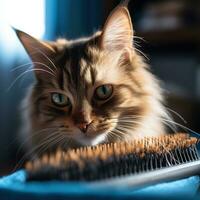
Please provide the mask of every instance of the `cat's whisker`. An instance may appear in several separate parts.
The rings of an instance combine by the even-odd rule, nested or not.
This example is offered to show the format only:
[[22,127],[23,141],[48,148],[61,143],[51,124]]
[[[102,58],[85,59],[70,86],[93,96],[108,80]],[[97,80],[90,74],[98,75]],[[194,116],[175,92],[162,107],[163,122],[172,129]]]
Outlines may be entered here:
[[[127,134],[126,136],[125,131],[122,131],[117,128],[116,127],[115,131],[117,135],[120,134],[120,140],[125,141],[127,141],[127,136],[126,138]],[[124,136],[125,136],[125,137],[124,138]]]
[[18,149],[16,154],[18,154],[21,149],[22,149],[25,144],[26,146],[26,143],[31,142],[32,139],[33,141],[33,138],[42,133],[44,134],[45,133],[49,134],[50,129],[51,130],[58,129],[55,127],[50,128],[52,127],[47,127],[49,128],[42,129],[38,131],[34,132],[32,133],[34,134],[28,135],[28,137],[23,140],[23,143],[22,141]]
[[[49,70],[56,76],[56,74],[54,70],[52,69],[47,65],[43,63],[34,61],[33,63],[32,61],[33,64],[40,65],[45,67]],[[35,69],[37,69],[36,67]],[[38,69],[40,69],[39,67]]]
[[43,152],[51,147],[55,140],[59,139],[61,137],[59,133],[60,132],[53,132],[55,133],[50,136],[52,137],[45,138],[45,140],[40,146],[39,144],[37,148],[35,147],[33,152],[31,152],[37,155],[41,155]]
[[[29,135],[24,139],[23,140],[20,145],[17,149],[16,155],[18,155],[19,151],[23,148],[24,145],[26,145],[26,143],[31,141],[35,134],[36,135],[37,135],[44,131],[45,133],[45,130],[51,130],[56,128],[51,127],[47,127],[49,128],[42,129],[38,131],[34,132],[32,133],[34,134]],[[17,142],[15,141],[19,138],[15,138],[15,140],[14,138],[12,142],[11,140],[11,144],[15,142]]]
[[116,128],[116,129],[112,131],[112,134],[116,137],[117,137],[121,140],[123,140],[123,133]]
[[[174,131],[172,132],[176,132],[177,131],[176,126],[170,124],[165,122],[165,124],[163,120],[164,118],[159,117],[160,120],[172,130]],[[140,117],[140,119],[144,117],[142,116],[138,116],[139,119]],[[130,116],[129,119],[131,119]],[[135,119],[135,117],[132,118]],[[157,116],[156,118],[158,118]],[[138,121],[137,123],[139,123]],[[142,124],[141,123],[141,125],[142,125]],[[148,128],[148,127],[147,126],[147,128]]]
[[131,119],[135,119],[140,118],[145,116],[136,116],[130,115],[132,116],[127,115],[122,117],[118,117],[106,118],[110,120],[111,118],[111,120],[114,119],[118,120],[121,119],[125,119],[130,118]]
[[116,141],[116,137],[118,139],[117,135],[116,135],[111,132],[110,131],[107,135],[107,140],[112,141],[110,142]]
[[180,124],[173,121],[168,120],[164,119],[163,120],[165,121],[173,124],[185,130],[186,131],[188,131],[198,136],[199,138],[200,134],[189,128],[185,126]]
[[119,122],[123,122],[128,123],[137,122],[132,120],[131,119],[127,120],[126,119],[122,120],[121,120],[121,119],[117,121]]
[[54,63],[44,52],[37,48],[31,47],[33,48],[38,52],[42,54],[52,65],[57,72],[58,70],[58,69]]
[[187,122],[179,113],[168,107],[165,108],[174,114],[178,117],[186,124],[187,124]]
[[66,138],[70,138],[74,136],[74,134],[71,134],[70,131],[60,131],[60,133],[65,134]]
[[116,139],[116,138],[120,140],[122,140],[123,139],[121,135],[120,135],[115,132],[117,130],[115,130],[108,132],[109,136],[110,136],[114,139]]
[[72,142],[72,140],[69,136],[69,138],[64,137],[67,139],[65,140],[63,140],[63,144],[60,146],[64,148],[62,149],[68,149],[70,146]]
[[[116,120],[119,124],[117,125],[120,127],[128,128],[132,129],[134,128],[134,124],[139,124],[137,125],[144,126],[146,128],[150,128],[144,125],[144,124],[137,121],[131,120],[132,119],[139,119],[144,116],[135,116],[133,117],[124,117],[123,119],[123,117]],[[174,127],[168,123],[162,120],[164,124],[166,124],[173,132],[177,132],[177,131],[176,127]],[[127,124],[122,124],[125,123]]]
[[123,132],[121,136],[121,132],[120,135],[116,134],[117,129],[117,125],[115,128],[108,132],[111,132],[122,139]]
[[[33,61],[29,62],[28,62],[24,64],[19,65],[11,69],[10,72],[12,72],[24,67],[28,66],[29,65],[33,66]],[[33,52],[29,54],[32,55],[34,55],[39,52]]]
[[109,133],[106,133],[105,136],[105,141],[106,143],[109,142]]
[[[134,128],[135,130],[135,126],[133,125],[138,125],[142,127],[149,128],[147,125],[138,121],[132,120],[132,118],[129,117],[127,121],[127,119],[123,119],[119,118],[117,121],[113,121],[110,123],[116,123],[116,122],[118,123],[117,128],[121,128],[125,130],[126,132],[127,130],[131,133],[133,130]],[[137,119],[140,117],[134,117],[133,119]]]
[[60,134],[59,133],[57,137],[56,135],[53,139],[54,140],[51,140],[48,144],[43,147],[45,148],[42,148],[38,154],[40,155],[41,154],[45,152],[49,149],[56,145],[57,144],[59,144],[58,146],[60,146],[60,143],[61,142],[66,138],[62,135]]
[[59,132],[60,131],[55,131],[51,133],[49,133],[49,135],[45,137],[43,142],[42,142],[38,145],[37,145],[33,148],[32,149],[30,152],[31,153],[32,151],[32,153],[38,149],[36,148],[40,148],[40,146],[42,146],[49,142],[49,141],[53,139],[53,137],[57,135]]
[[133,39],[138,39],[144,42],[148,42],[142,37],[136,36],[134,34]]
[[150,60],[148,56],[140,50],[139,49],[135,47],[135,50],[145,57],[148,61]]
[[[118,127],[121,128],[129,128],[130,129],[135,128],[134,124],[135,125],[139,123],[134,123],[134,122],[130,124],[125,124],[119,123]],[[140,124],[138,124],[142,126],[144,125]]]
[[47,144],[52,137],[58,133],[58,131],[56,132],[49,133],[51,134],[46,138],[45,137],[45,141],[37,145],[26,153],[24,154],[22,158],[18,161],[13,169],[13,171],[14,171],[19,168],[28,157],[32,157],[37,150],[38,149],[42,147],[42,146]]
[[34,61],[33,63],[33,61],[19,66],[18,66],[11,70],[11,72],[12,72],[22,67],[24,67],[30,65],[31,65],[31,68],[34,69],[32,66],[35,64],[38,65],[44,66],[45,67],[53,73],[55,74],[53,75],[56,75],[54,70],[53,70],[47,65],[41,62]]
[[[169,126],[169,123],[173,126],[170,127],[173,128],[173,131],[177,131],[176,126],[177,126],[184,129],[184,130],[189,131],[192,133],[193,133],[199,136],[200,134],[199,134],[193,130],[179,123],[175,122],[171,120],[169,119],[171,118],[167,119],[163,117],[159,117],[155,116],[155,118],[160,119],[163,123],[164,121],[166,122],[164,123]],[[145,117],[143,116],[139,116],[139,115],[136,117],[140,118],[141,117]],[[135,119],[135,115],[133,118]],[[168,124],[166,124],[167,121],[168,123]]]
[[13,82],[9,87],[7,90],[7,92],[11,89],[18,80],[26,74],[33,71],[40,71],[45,72],[53,76],[55,76],[55,75],[46,70],[42,69],[29,69],[31,70],[27,70],[19,75]]
[[[144,125],[144,124],[136,122],[133,122],[133,125],[127,125],[126,123],[126,125],[119,124],[119,127],[121,125],[121,127],[129,128],[133,129],[131,128],[136,128],[132,126],[135,124],[137,124],[141,126],[142,128],[142,126],[146,128],[150,128],[149,127]],[[174,133],[178,132],[177,131],[177,129],[173,127],[173,126],[168,123],[163,121],[164,124],[170,128],[173,132]]]
[[134,45],[141,48],[141,46],[138,41],[135,40],[134,43]]
[[33,66],[33,63],[32,62],[28,62],[28,63],[23,64],[15,67],[10,70],[10,72],[13,72],[19,69],[30,65],[31,66]]
[[163,121],[162,122],[174,132],[172,133],[176,133],[177,131],[176,127],[175,129],[174,126],[173,127],[170,123]]
[[127,132],[126,131],[128,130],[122,130],[121,127],[117,127],[116,126],[115,131],[118,131],[123,137]]
[[132,127],[128,128],[130,127],[123,127],[125,126],[121,127],[123,126],[119,126],[116,128],[119,132],[120,131],[125,135],[126,134],[130,135],[128,134],[131,134],[132,130]]

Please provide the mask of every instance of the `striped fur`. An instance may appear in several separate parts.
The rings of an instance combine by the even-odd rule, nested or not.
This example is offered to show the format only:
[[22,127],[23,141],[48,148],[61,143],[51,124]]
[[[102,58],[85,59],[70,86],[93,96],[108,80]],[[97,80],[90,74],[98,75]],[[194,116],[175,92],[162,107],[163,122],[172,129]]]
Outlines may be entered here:
[[[127,8],[121,5],[114,10],[109,17],[102,31],[96,33],[90,37],[69,41],[65,39],[60,39],[55,42],[47,43],[43,43],[18,30],[18,35],[34,63],[40,62],[46,65],[41,65],[35,64],[34,69],[41,69],[35,71],[36,77],[36,82],[32,85],[23,105],[26,120],[23,127],[23,138],[30,138],[28,145],[34,152],[39,153],[59,147],[66,148],[83,145],[95,145],[99,143],[121,140],[127,140],[149,136],[157,136],[165,133],[163,122],[168,116],[166,111],[162,103],[163,97],[158,81],[149,70],[141,55],[138,54],[132,42],[133,38],[133,31],[130,17]],[[111,98],[104,102],[99,102],[94,99],[94,92],[97,87],[104,84],[111,84],[114,90]],[[51,92],[58,92],[64,94],[70,98],[72,104],[71,109],[59,108],[52,104],[50,96]],[[86,118],[92,122],[89,127],[85,134],[77,127],[77,123]]]

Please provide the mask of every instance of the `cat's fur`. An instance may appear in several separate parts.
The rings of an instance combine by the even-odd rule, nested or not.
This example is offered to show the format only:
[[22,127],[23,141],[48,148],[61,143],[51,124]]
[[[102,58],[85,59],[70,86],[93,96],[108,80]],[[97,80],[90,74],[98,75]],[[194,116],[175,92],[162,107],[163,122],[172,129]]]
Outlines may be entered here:
[[[28,146],[36,152],[40,152],[57,147],[66,148],[79,145],[95,145],[99,143],[121,140],[127,140],[149,136],[154,136],[166,133],[165,132],[162,118],[167,118],[168,116],[162,103],[163,97],[158,81],[149,70],[142,57],[137,52],[133,43],[134,35],[131,21],[129,13],[126,7],[122,5],[116,8],[108,18],[102,31],[95,33],[92,37],[69,41],[64,39],[53,42],[41,42],[20,31],[16,31],[18,36],[33,61],[36,81],[32,86],[23,104],[25,120],[23,122],[23,137],[30,142]],[[111,98],[104,102],[99,102],[94,99],[94,89],[103,84],[111,84],[113,87],[113,94]],[[55,107],[51,100],[51,92],[57,92],[68,96],[72,104],[71,109]],[[84,133],[79,127],[80,123],[90,123],[87,132]]]

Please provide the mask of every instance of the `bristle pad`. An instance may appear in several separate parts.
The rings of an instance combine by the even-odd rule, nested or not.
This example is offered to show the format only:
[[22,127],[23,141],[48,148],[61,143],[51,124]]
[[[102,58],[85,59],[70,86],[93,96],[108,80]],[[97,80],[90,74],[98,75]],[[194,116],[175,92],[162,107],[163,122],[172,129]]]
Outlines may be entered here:
[[155,138],[145,138],[140,140],[136,140],[128,142],[122,142],[106,144],[102,144],[92,147],[84,147],[67,151],[58,150],[53,154],[44,154],[41,158],[27,163],[26,167],[27,171],[27,181],[32,181],[37,180],[41,181],[50,180],[66,180],[75,181],[77,180],[90,181],[110,178],[112,177],[145,172],[157,169],[192,161],[199,159],[198,152],[196,148],[197,138],[191,137],[188,134],[178,133],[174,135],[168,135]]

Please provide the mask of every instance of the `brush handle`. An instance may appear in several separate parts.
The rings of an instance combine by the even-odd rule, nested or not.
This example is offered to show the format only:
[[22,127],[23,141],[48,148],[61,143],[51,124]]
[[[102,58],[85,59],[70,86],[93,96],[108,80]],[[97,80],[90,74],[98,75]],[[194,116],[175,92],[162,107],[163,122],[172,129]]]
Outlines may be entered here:
[[132,175],[128,175],[121,177],[114,178],[101,181],[96,181],[89,184],[93,187],[123,187],[138,188],[146,186],[157,183],[167,182],[176,180],[186,178],[190,176],[196,175],[200,173],[200,160],[190,162],[174,166],[156,170],[148,172],[137,174]]

